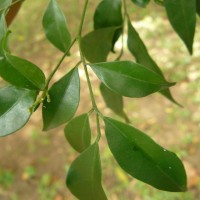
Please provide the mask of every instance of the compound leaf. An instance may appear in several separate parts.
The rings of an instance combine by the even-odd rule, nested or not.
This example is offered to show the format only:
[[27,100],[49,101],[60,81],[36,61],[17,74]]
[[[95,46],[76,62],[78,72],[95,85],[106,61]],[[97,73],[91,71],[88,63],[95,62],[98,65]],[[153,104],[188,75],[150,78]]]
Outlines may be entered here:
[[66,122],[71,119],[74,115],[77,109],[79,103],[80,97],[80,82],[77,68],[75,68],[72,70],[63,77],[52,86],[49,91],[50,101],[49,103],[47,98],[44,102],[42,111],[43,115],[43,121],[44,125],[43,130],[49,130],[58,126]]
[[29,119],[31,115],[30,108],[33,104],[37,96],[36,91],[26,90],[28,89],[17,88],[13,86],[9,86],[1,88],[0,89],[0,137],[5,136],[17,131],[25,125]]
[[[162,76],[164,79],[164,76],[161,70],[156,63],[149,54],[147,49],[144,43],[137,32],[132,25],[130,20],[128,20],[128,36],[127,45],[129,50],[133,55],[136,59],[136,63],[137,62],[150,69]],[[170,91],[168,88],[161,91],[159,92],[171,101],[176,104],[180,106],[172,96]]]
[[188,49],[188,51],[189,51],[191,55],[193,51],[192,49],[195,31],[196,21],[196,0],[164,0],[164,5],[170,22],[172,26],[177,33],[183,41]]
[[28,61],[18,57],[11,55],[8,53],[4,52],[4,55],[1,57],[0,62],[0,76],[6,81],[18,87],[26,88],[32,90],[43,90],[45,85],[45,76],[41,69],[39,68],[34,64]]
[[76,151],[81,152],[83,151],[90,146],[91,142],[91,133],[89,121],[89,115],[86,113],[85,113],[73,119],[66,125],[64,130],[66,139],[67,139],[70,144]]
[[71,42],[71,37],[66,24],[66,20],[64,15],[58,4],[56,0],[50,0],[50,2],[47,8],[43,17],[43,26],[47,39],[57,48],[63,52],[65,52],[69,46]]
[[130,0],[137,5],[142,7],[146,7],[146,5],[151,1],[149,0]]
[[112,153],[120,166],[128,173],[135,178],[153,186],[154,187],[161,190],[176,192],[181,192],[186,190],[186,175],[184,167],[182,163],[178,157],[173,153],[163,148],[156,143],[148,136],[142,132],[137,129],[133,127],[110,118],[104,117],[105,127],[105,132],[109,147]]
[[[104,28],[95,30],[89,33],[82,38],[81,43],[81,47],[83,52],[85,56],[88,61],[93,63],[96,62],[101,62],[106,61],[107,57],[109,53],[112,48],[112,45],[113,37],[115,33],[118,28],[116,27],[111,27],[107,28]],[[101,38],[99,39],[96,38]]]
[[114,92],[119,94],[120,95],[128,97],[133,97],[137,98],[146,96],[150,94],[174,85],[174,83],[170,83],[164,80],[163,77],[151,70],[139,64],[129,61],[118,61],[116,62],[106,62],[102,63],[90,64],[91,67],[101,81],[109,88]]
[[69,189],[78,199],[83,200],[107,200],[106,196],[103,190],[101,183],[101,165],[100,160],[98,143],[95,142],[94,144],[89,147],[83,152],[82,152],[76,160],[74,160],[69,169],[67,177],[66,183]]

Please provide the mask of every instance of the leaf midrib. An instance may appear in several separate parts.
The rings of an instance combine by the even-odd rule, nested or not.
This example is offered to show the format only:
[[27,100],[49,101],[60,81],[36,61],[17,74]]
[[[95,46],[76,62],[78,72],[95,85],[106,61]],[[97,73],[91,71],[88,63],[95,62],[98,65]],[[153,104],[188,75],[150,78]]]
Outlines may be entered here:
[[19,96],[16,102],[15,102],[8,108],[6,112],[4,112],[1,116],[0,114],[0,119],[8,113],[9,113],[10,109],[11,111],[12,109],[15,105],[19,103],[20,100],[24,98],[25,95],[26,97],[27,92],[24,92],[24,94]]
[[[117,74],[119,76],[121,75],[122,76],[128,79],[129,79],[140,82],[145,83],[149,83],[155,85],[159,85],[166,86],[170,85],[170,83],[164,82],[157,83],[153,82],[151,82],[135,78],[135,77],[130,76],[126,74],[120,74],[117,72],[113,70],[107,69],[103,68],[105,67],[100,66],[96,67],[98,65],[94,66],[96,65],[91,65],[92,68],[96,68],[97,71],[101,71],[97,68],[100,67],[104,70],[103,71],[107,72],[111,72],[113,74]],[[146,69],[152,72],[154,71],[152,71],[147,68],[144,69]],[[156,74],[155,71],[154,73]]]
[[[25,77],[25,73],[24,75],[23,73],[19,68],[12,64],[12,61],[9,61],[9,58],[8,60],[6,59],[8,57],[5,55],[6,58],[5,58],[4,58],[7,63],[15,70],[27,81],[32,84],[29,86],[33,89],[41,89],[41,84],[37,84],[39,83],[34,81],[34,80],[28,78],[30,77],[26,76]],[[30,87],[25,87],[24,85],[24,88],[28,88]],[[10,56],[12,56],[11,54]],[[36,67],[35,65],[34,67]]]
[[[166,173],[165,172],[159,164],[160,163],[157,163],[152,159],[151,154],[150,156],[147,152],[143,151],[143,149],[138,146],[137,147],[140,151],[141,149],[141,151],[150,161],[151,162],[155,165],[158,170],[159,170],[165,175],[173,182],[176,187],[182,190],[182,187],[179,187],[179,186],[171,176],[170,176]],[[108,119],[105,120],[108,121],[109,121],[111,125],[121,133],[121,135],[123,135],[127,140],[131,140],[125,135],[124,134],[118,127],[117,127]],[[134,142],[133,140],[132,142]]]
[[66,92],[66,90],[67,92],[70,85],[71,79],[73,78],[74,74],[76,71],[73,71],[70,78],[69,79],[67,85],[67,87],[66,87],[64,92],[63,92],[61,96],[62,98],[59,99],[57,103],[58,106],[56,107],[56,111],[52,116],[50,120],[49,118],[48,124],[51,124],[52,120],[53,122],[54,120],[57,115],[59,109],[58,109],[60,104],[62,103],[59,103],[63,101],[63,97],[65,96]]

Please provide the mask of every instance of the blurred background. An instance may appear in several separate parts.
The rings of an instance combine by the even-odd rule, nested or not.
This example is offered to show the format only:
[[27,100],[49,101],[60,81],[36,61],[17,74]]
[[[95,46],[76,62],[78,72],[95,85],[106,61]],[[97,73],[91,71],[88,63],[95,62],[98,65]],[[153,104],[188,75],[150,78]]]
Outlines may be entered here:
[[[172,89],[173,96],[185,107],[183,109],[171,103],[159,94],[155,94],[139,99],[133,99],[125,98],[125,109],[133,125],[145,132],[165,148],[175,152],[182,159],[188,175],[188,193],[170,193],[157,190],[132,178],[124,173],[119,167],[109,151],[104,135],[100,142],[101,156],[103,175],[103,184],[109,200],[196,200],[200,199],[200,127],[200,63],[200,34],[199,17],[194,46],[194,56],[190,56],[182,42],[170,26],[163,8],[152,1],[147,8],[141,9],[127,0],[130,14],[133,24],[143,39],[150,53],[164,72],[168,80],[178,82]],[[37,109],[25,127],[16,133],[4,138],[0,138],[0,200],[71,200],[76,199],[70,193],[65,185],[66,174],[71,162],[79,155],[71,148],[64,137],[63,126],[48,132],[42,132],[41,110]],[[42,17],[49,0],[37,1],[26,0],[23,5],[18,15],[11,26],[10,47],[14,54],[31,61],[45,71],[46,77],[63,55],[46,40],[41,23]],[[66,16],[69,29],[72,35],[76,35],[84,0],[58,0]],[[80,66],[81,88],[81,100],[77,115],[90,110],[91,106],[87,85],[82,68]],[[77,45],[71,51],[71,56],[66,59],[54,78],[54,82],[59,79],[79,61],[79,55]],[[94,74],[90,71],[90,75],[99,109],[106,115],[122,120],[106,108],[98,88],[99,82]],[[83,32],[86,33],[92,30],[94,9],[100,1],[92,0],[89,4]],[[122,59],[134,60],[125,45],[125,54]],[[95,138],[96,134],[95,121],[91,118],[91,125]],[[116,46],[116,51],[119,52],[120,42]],[[117,58],[117,54],[110,56]]]

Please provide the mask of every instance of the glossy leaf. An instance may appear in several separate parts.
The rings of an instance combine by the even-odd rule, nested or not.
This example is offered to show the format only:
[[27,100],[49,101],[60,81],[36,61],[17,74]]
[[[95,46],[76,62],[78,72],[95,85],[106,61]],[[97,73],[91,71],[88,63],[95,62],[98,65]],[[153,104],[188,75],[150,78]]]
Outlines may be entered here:
[[136,63],[137,62],[152,70],[156,72],[164,77],[162,72],[155,62],[149,54],[147,49],[145,45],[139,35],[135,29],[132,25],[129,19],[128,24],[128,36],[127,45],[129,50],[133,55],[136,59]]
[[[161,70],[156,63],[149,54],[147,49],[145,45],[137,32],[134,28],[129,19],[128,24],[128,36],[127,45],[129,50],[133,55],[136,59],[136,63],[137,62],[141,64],[145,67],[150,69],[157,73],[165,79],[163,74]],[[180,106],[180,104],[176,102],[176,101],[171,94],[170,90],[168,88],[161,91],[159,92],[171,101],[176,104]]]
[[43,130],[49,130],[58,126],[70,120],[74,115],[77,109],[79,103],[80,97],[80,82],[77,68],[75,68],[72,70],[63,77],[52,86],[49,91],[50,101],[51,102],[47,102],[47,98],[45,101],[43,105],[42,114],[43,112],[43,121],[44,125]]
[[123,100],[122,96],[116,93],[115,93],[108,88],[102,83],[101,82],[100,89],[101,93],[104,100],[106,104],[106,106],[112,110],[118,115],[124,118],[125,114],[123,110]]
[[[86,35],[82,38],[81,45],[82,50],[85,56],[88,61],[93,63],[96,62],[101,62],[106,61],[107,57],[109,53],[112,48],[112,45],[113,37],[115,33],[118,28],[114,27],[110,27],[108,28],[98,29],[91,32]],[[99,38],[101,39],[96,39]]]
[[74,160],[69,169],[67,177],[66,183],[69,189],[78,199],[83,200],[107,200],[106,196],[103,190],[101,183],[101,165],[100,160],[98,143],[95,143],[92,145],[83,152],[80,155],[76,160]]
[[128,97],[133,97],[137,98],[146,96],[150,94],[161,90],[171,86],[175,84],[173,83],[169,83],[164,80],[163,77],[151,70],[139,64],[129,61],[118,61],[116,62],[110,62],[104,63],[90,64],[91,67],[101,81],[109,88],[114,92],[119,94],[120,95]]
[[164,5],[166,9],[167,14],[170,22],[175,31],[177,32],[180,37],[184,42],[188,49],[191,54],[192,54],[194,36],[195,32],[196,20],[196,0],[164,0]]
[[30,90],[18,88],[11,86],[7,86],[9,87],[0,88],[0,137],[5,136],[14,133],[25,125],[29,119],[31,115],[30,108],[33,104],[36,98],[36,92]]
[[66,24],[66,20],[65,17],[56,0],[50,0],[50,2],[47,8],[43,17],[43,26],[47,39],[56,47],[63,52],[65,52],[69,46],[71,42],[71,37]]
[[132,2],[139,6],[144,7],[151,1],[149,0],[131,0]]
[[196,0],[196,11],[200,17],[200,0]]
[[[114,0],[116,1],[110,0],[104,0],[100,2],[95,11],[94,18],[94,28],[97,29],[109,27],[117,27],[122,26],[123,22],[122,15],[122,10],[121,12],[122,6],[122,1],[120,0]],[[116,31],[114,35],[112,43],[113,43],[113,48],[115,43],[118,39],[122,31],[122,28],[121,28],[117,30]]]
[[33,90],[43,90],[45,85],[45,76],[41,69],[37,67],[37,66],[30,62],[21,58],[8,54],[10,53],[5,53],[5,55],[1,57],[0,62],[0,76],[6,81],[16,86]]
[[110,118],[105,117],[104,121],[105,123],[105,132],[109,147],[112,153],[120,166],[128,173],[132,176],[146,183],[151,185],[156,188],[162,190],[176,192],[181,192],[186,190],[186,175],[184,167],[182,163],[178,157],[173,153],[163,148],[156,143],[148,136],[142,132],[137,129],[133,127]]
[[86,114],[83,114],[73,119],[66,125],[64,130],[66,139],[67,139],[70,144],[76,151],[81,152],[83,151],[90,146],[91,142],[91,133],[89,121],[89,116],[86,112]]

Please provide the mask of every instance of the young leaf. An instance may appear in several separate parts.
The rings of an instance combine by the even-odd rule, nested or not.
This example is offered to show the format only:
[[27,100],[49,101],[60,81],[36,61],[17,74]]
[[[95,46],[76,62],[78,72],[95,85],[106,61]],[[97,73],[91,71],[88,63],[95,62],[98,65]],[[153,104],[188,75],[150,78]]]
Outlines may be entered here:
[[107,198],[103,190],[101,183],[101,165],[100,160],[98,143],[95,143],[92,145],[83,152],[80,155],[71,165],[68,172],[66,183],[69,189],[78,199],[83,200],[107,200]]
[[79,69],[75,68],[72,70],[63,77],[52,86],[49,91],[50,101],[49,103],[46,98],[44,102],[42,111],[43,115],[43,121],[44,125],[43,130],[49,130],[58,126],[66,122],[71,119],[74,115],[77,109],[79,103],[80,97],[80,82],[79,77],[78,70]]
[[71,42],[71,37],[69,32],[67,28],[66,21],[65,17],[56,0],[50,0],[50,2],[47,8],[43,17],[43,26],[47,39],[57,48],[63,52],[65,52],[69,46]]
[[128,97],[133,97],[137,98],[146,96],[150,94],[174,85],[174,83],[170,83],[164,80],[163,77],[151,70],[139,64],[131,62],[132,61],[119,61],[115,62],[110,62],[104,63],[90,64],[91,67],[101,81],[109,88],[114,92],[119,94],[120,95]]
[[26,88],[32,90],[43,90],[45,85],[45,76],[41,69],[37,67],[37,66],[30,62],[21,58],[11,55],[9,53],[3,52],[6,54],[0,58],[0,76],[6,81],[18,87]]
[[122,96],[117,94],[118,93],[115,93],[108,88],[102,83],[101,82],[100,89],[101,93],[103,98],[105,102],[107,107],[114,111],[115,113],[123,118],[128,122],[129,120],[125,113],[124,114],[123,105],[123,98]]
[[67,139],[70,144],[76,151],[81,152],[83,151],[90,146],[91,142],[91,133],[89,121],[89,115],[86,113],[85,113],[73,119],[66,125],[64,130],[66,139]]
[[[115,33],[118,28],[116,27],[110,27],[108,28],[104,28],[95,30],[89,33],[82,38],[81,43],[81,48],[85,56],[88,61],[93,63],[96,62],[101,62],[106,61],[107,57],[109,53],[112,48],[112,45],[113,37]],[[101,38],[102,39],[97,39],[97,38]]]
[[131,1],[139,6],[143,7],[147,7],[145,6],[151,1],[149,0],[131,0]]
[[[122,1],[120,0],[114,0],[116,1],[110,0],[104,0],[100,2],[96,9],[94,16],[94,28],[97,29],[109,27],[117,27],[122,26],[123,22],[121,9],[122,7]],[[122,31],[122,28],[121,28],[117,30],[116,31],[113,38],[112,44],[113,44],[112,48],[113,48],[115,43],[118,39]]]
[[31,113],[29,109],[33,104],[36,98],[36,91],[33,91],[25,89],[18,88],[11,86],[6,86],[8,87],[0,88],[0,137],[5,136],[17,131],[17,130],[21,128],[26,124],[29,119],[31,115]]
[[182,163],[178,157],[173,153],[163,148],[157,144],[148,136],[142,132],[137,129],[133,127],[110,118],[104,117],[105,127],[105,132],[109,147],[112,153],[120,166],[128,173],[135,178],[153,186],[154,187],[161,190],[176,192],[181,192],[186,190],[186,175],[184,167]]
[[[128,36],[127,45],[129,50],[133,55],[136,59],[137,62],[159,74],[160,75],[165,79],[163,74],[161,70],[156,63],[149,54],[147,49],[145,45],[137,32],[132,25],[130,20],[128,20]],[[176,104],[180,106],[172,96],[170,91],[168,88],[161,91],[159,92],[171,101]]]
[[183,41],[187,47],[191,55],[193,51],[192,49],[194,36],[195,32],[196,20],[196,0],[164,0],[164,6],[165,6],[168,17],[171,24],[174,29]]

